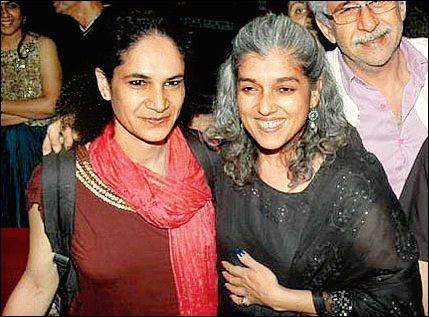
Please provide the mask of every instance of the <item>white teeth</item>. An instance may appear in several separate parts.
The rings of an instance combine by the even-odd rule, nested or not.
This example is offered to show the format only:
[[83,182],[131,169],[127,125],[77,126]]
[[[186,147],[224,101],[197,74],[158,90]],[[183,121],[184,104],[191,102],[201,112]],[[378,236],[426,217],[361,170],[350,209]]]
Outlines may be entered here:
[[265,121],[257,121],[258,124],[261,128],[266,129],[273,129],[281,125],[285,120],[286,119],[279,119],[281,120]]

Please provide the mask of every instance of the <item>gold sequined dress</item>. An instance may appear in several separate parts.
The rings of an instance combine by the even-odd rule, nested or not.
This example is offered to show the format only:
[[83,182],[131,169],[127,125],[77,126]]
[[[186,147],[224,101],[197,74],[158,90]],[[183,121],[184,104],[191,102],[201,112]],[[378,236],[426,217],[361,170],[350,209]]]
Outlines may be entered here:
[[[1,227],[28,227],[28,219],[26,207],[25,191],[27,183],[35,166],[40,162],[42,156],[41,147],[46,131],[47,120],[31,120],[25,123],[1,127],[1,169],[2,185],[1,208]],[[32,33],[27,36],[30,40],[22,46],[21,51],[23,58],[19,57],[17,49],[1,50],[1,94],[2,100],[23,100],[36,98],[42,95],[42,84],[40,60],[40,36]]]

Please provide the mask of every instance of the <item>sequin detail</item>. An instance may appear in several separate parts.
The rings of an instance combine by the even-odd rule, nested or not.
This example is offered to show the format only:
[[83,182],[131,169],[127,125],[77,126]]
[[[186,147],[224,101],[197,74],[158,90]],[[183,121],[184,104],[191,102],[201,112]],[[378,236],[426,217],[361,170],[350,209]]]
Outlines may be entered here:
[[336,291],[331,293],[332,307],[332,315],[337,316],[349,316],[353,309],[352,302],[350,294],[347,291],[343,290],[339,290],[341,291]]
[[[40,35],[33,33],[29,33],[30,41],[22,46],[23,55],[28,57],[22,59],[19,57],[17,49],[1,51],[1,83],[2,87],[1,92],[1,96],[3,100],[26,100],[40,97],[43,93],[42,86],[40,56]],[[49,123],[49,119],[37,119],[27,121],[25,124],[32,126],[44,126]]]

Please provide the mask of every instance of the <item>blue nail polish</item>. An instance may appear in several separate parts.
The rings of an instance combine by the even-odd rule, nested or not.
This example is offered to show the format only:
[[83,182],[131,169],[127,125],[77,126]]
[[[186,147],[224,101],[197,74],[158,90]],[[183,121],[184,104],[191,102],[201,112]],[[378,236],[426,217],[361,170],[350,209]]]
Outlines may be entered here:
[[241,257],[246,253],[244,249],[242,248],[238,248],[236,252],[236,255],[239,257]]

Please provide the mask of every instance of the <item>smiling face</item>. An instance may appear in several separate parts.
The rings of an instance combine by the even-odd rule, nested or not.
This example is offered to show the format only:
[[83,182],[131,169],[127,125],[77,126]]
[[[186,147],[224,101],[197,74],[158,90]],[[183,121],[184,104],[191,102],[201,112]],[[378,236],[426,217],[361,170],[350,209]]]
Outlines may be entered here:
[[[332,28],[330,29],[318,23],[324,33],[332,43],[337,43],[343,53],[349,61],[362,68],[383,66],[390,60],[397,49],[401,39],[406,8],[404,1],[401,2],[386,12],[376,14],[367,6],[362,7],[357,20],[353,22],[345,24],[336,24],[333,20],[331,23]],[[346,1],[328,1],[327,4],[328,11],[332,13],[346,5]],[[359,5],[367,1],[356,1]]]
[[12,1],[1,1],[1,34],[6,36],[13,35],[21,30],[22,18],[23,20],[20,6],[16,3]]
[[184,60],[177,47],[170,38],[160,35],[150,35],[140,40],[122,56],[123,63],[115,68],[110,85],[99,68],[96,73],[100,91],[104,99],[111,101],[114,114],[115,132],[115,139],[143,142],[147,144],[163,144],[172,129],[179,114],[185,96],[184,75]]
[[265,57],[254,52],[243,56],[239,63],[238,71],[237,92],[238,103],[241,120],[245,128],[263,150],[276,153],[287,147],[290,142],[298,138],[304,129],[309,108],[317,105],[319,98],[319,93],[317,89],[311,90],[308,80],[294,59],[286,50],[271,49]]

